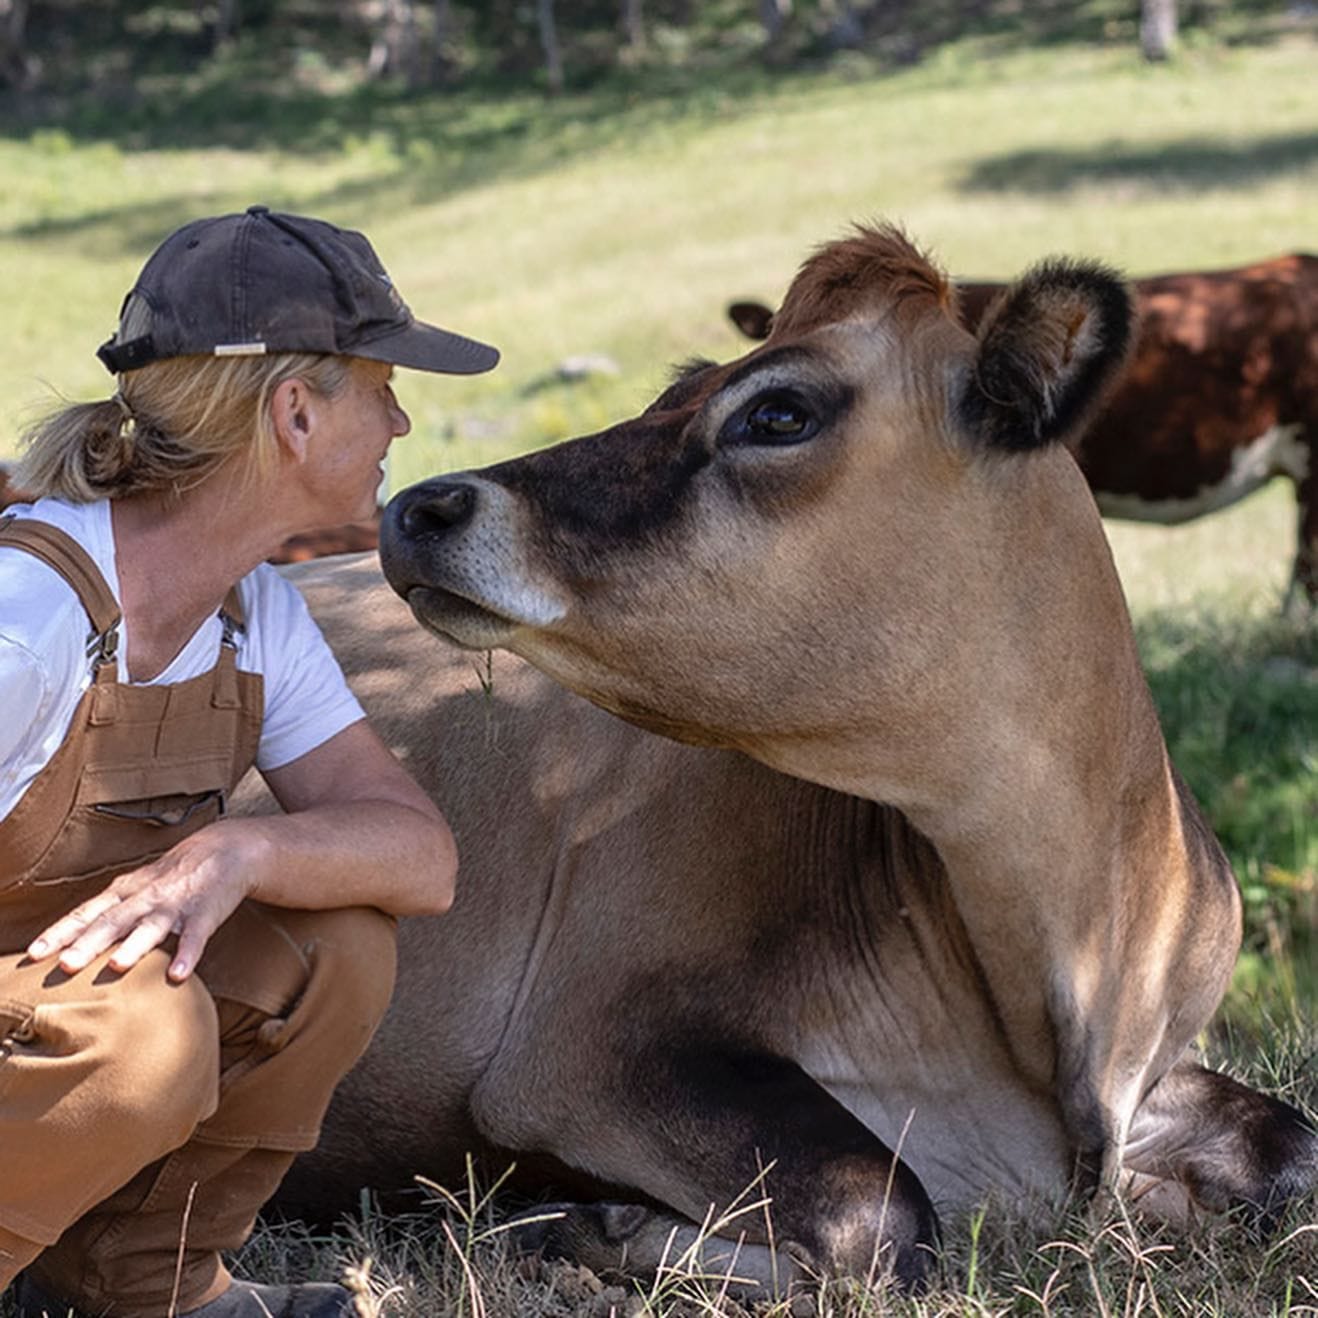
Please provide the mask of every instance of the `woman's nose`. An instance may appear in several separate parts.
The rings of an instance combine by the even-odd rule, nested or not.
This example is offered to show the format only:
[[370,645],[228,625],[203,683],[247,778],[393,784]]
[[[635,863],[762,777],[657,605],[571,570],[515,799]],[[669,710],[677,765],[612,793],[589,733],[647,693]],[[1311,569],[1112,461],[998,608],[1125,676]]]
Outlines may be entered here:
[[404,436],[410,432],[411,422],[408,413],[401,407],[396,398],[391,396],[390,403],[392,415],[392,433],[395,438]]

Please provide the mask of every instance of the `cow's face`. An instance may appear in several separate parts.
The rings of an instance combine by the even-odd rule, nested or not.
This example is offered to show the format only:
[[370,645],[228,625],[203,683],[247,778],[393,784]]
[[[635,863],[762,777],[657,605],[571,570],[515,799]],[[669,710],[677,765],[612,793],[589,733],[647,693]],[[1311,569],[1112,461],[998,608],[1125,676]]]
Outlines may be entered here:
[[975,338],[953,323],[945,281],[897,233],[882,229],[824,249],[797,277],[766,344],[734,363],[690,367],[644,414],[602,433],[485,470],[426,481],[397,495],[386,514],[381,553],[386,574],[423,624],[467,647],[507,647],[599,704],[637,723],[686,740],[740,747],[791,771],[855,789],[847,759],[877,739],[900,749],[964,718],[967,696],[998,676],[976,670],[1017,657],[1025,674],[1051,645],[1048,611],[1077,612],[1073,593],[1110,571],[1096,513],[1072,460],[1048,443],[1070,428],[1122,360],[1130,308],[1118,281],[1092,267],[1048,266],[1028,278]]

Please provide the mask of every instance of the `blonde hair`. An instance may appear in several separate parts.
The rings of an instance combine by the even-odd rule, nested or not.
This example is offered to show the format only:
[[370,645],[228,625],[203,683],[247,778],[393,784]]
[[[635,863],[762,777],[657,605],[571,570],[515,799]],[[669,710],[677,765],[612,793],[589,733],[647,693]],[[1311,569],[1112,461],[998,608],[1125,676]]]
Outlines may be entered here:
[[14,472],[14,483],[35,498],[51,494],[77,504],[147,493],[181,493],[202,483],[228,462],[241,462],[249,479],[269,469],[277,452],[270,397],[281,382],[297,376],[316,394],[334,398],[348,385],[353,359],[342,356],[288,353],[232,357],[186,356],[162,360],[120,375],[118,391],[106,401],[63,406],[32,426],[22,436],[24,452]]

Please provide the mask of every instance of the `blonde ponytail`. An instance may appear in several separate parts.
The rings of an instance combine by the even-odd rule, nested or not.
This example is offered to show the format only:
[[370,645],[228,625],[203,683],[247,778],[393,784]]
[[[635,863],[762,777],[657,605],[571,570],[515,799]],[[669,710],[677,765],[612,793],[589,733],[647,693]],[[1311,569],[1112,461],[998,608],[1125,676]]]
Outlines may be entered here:
[[276,443],[270,411],[272,391],[285,379],[300,377],[315,394],[334,397],[347,385],[352,359],[304,353],[245,357],[192,356],[166,359],[124,374],[115,395],[101,402],[64,405],[28,429],[22,437],[23,453],[14,472],[14,483],[35,497],[51,495],[78,503],[150,493],[181,493],[203,482],[224,464],[242,462],[249,477],[267,469],[274,459]]

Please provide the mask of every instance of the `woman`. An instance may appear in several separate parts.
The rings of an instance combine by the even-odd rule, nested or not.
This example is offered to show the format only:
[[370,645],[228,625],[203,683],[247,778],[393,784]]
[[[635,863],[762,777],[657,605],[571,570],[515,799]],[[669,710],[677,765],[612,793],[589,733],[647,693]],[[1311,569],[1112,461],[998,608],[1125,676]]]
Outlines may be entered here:
[[[195,221],[171,235],[151,258],[124,304],[117,333],[98,353],[119,382],[109,402],[68,407],[29,433],[19,482],[41,497],[0,521],[0,997],[0,1291],[17,1276],[20,1314],[109,1314],[135,1318],[321,1318],[350,1312],[348,1292],[335,1284],[262,1285],[232,1280],[219,1254],[240,1245],[296,1152],[313,1146],[331,1091],[368,1042],[392,992],[394,916],[442,913],[451,902],[457,855],[445,820],[370,728],[297,593],[263,561],[289,535],[370,515],[390,441],[410,428],[389,384],[394,365],[461,374],[492,368],[496,350],[413,320],[363,235],[254,206],[245,213]],[[255,763],[285,813],[265,818],[226,818],[225,797]]]

